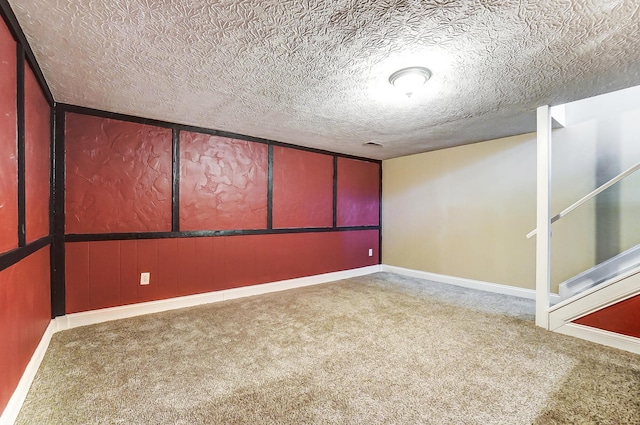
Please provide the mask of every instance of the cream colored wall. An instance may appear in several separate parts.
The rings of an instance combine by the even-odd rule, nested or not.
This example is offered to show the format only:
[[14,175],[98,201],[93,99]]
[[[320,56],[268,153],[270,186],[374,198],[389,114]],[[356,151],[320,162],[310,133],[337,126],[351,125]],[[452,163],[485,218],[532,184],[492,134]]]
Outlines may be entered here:
[[535,225],[535,140],[533,135],[524,135],[383,161],[383,263],[396,266],[454,276],[529,288],[534,286],[535,262],[535,243],[524,237]]
[[[454,276],[533,289],[535,285],[535,238],[526,239],[525,235],[535,227],[535,202],[536,182],[535,169],[536,147],[535,134],[529,134],[383,161],[383,263],[396,266]],[[593,138],[588,137],[588,127],[554,130],[554,158],[553,183],[556,190],[552,197],[553,210],[557,212],[593,189],[592,167],[594,159]],[[592,232],[576,238],[572,235],[576,228],[593,228],[593,210],[587,207],[575,213],[572,221],[554,229],[553,247],[564,255],[553,257],[552,291],[557,291],[557,283],[593,265],[594,245]]]

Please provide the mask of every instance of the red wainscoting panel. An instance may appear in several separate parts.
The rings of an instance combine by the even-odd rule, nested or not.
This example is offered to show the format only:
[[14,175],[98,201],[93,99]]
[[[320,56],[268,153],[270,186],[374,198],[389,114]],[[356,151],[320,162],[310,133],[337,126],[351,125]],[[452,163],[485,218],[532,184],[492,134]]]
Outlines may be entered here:
[[[66,289],[65,293],[65,297],[66,313],[88,310],[89,306],[89,242],[65,243],[65,285]],[[116,275],[115,270],[112,275]]]
[[72,113],[67,113],[66,118],[66,233],[103,233],[128,232],[171,231],[172,203],[172,130],[147,125]]
[[273,228],[331,227],[333,220],[333,160],[332,156],[295,149],[273,146]]
[[267,171],[268,151],[267,145],[191,132],[180,132],[180,165],[181,169],[180,192],[180,231],[197,230],[262,229],[267,228]]
[[4,409],[9,399],[16,387],[26,367],[42,337],[51,319],[50,302],[50,284],[49,247],[45,247],[18,263],[0,272],[0,378],[0,412]]
[[337,226],[375,226],[379,225],[380,179],[380,165],[376,163],[340,157],[338,161],[337,206]]
[[[234,236],[124,241],[76,242],[66,244],[67,314],[76,312],[219,290],[356,268],[378,264],[378,230],[357,231]],[[141,272],[150,272],[150,286],[138,285]],[[373,249],[373,256],[368,256],[368,249]]]
[[575,323],[605,330],[634,337],[640,338],[640,296],[636,296],[608,307],[583,317],[575,321]]
[[31,242],[49,234],[50,165],[50,107],[43,93],[29,64],[25,60],[25,143],[26,227],[26,242]]
[[13,38],[2,19],[0,19],[0,252],[4,252],[17,247],[18,243],[17,174],[17,156],[16,149],[17,143],[16,86],[16,44]]

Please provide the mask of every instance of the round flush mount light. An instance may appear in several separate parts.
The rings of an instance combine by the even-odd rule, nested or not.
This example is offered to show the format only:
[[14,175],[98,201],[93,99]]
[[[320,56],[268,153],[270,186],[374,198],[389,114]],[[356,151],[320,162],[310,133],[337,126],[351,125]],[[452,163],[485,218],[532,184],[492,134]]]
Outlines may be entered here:
[[389,77],[390,84],[402,91],[409,97],[416,91],[418,90],[431,78],[432,74],[429,69],[422,67],[409,67],[398,70]]

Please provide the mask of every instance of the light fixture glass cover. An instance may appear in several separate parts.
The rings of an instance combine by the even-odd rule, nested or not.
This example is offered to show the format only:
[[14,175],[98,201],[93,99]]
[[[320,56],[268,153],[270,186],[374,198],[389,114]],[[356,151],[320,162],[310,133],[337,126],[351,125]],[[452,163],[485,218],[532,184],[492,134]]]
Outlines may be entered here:
[[411,96],[414,92],[420,88],[431,78],[432,74],[429,69],[422,67],[409,67],[398,70],[389,77],[389,82],[395,87],[403,91],[407,96]]

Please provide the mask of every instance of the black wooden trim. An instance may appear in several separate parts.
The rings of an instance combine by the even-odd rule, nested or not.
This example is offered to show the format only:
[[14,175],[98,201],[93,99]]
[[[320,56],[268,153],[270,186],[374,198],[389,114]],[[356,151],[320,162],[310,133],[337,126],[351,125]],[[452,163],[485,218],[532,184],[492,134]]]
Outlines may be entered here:
[[4,20],[15,41],[22,46],[25,52],[25,56],[31,66],[34,73],[39,83],[50,106],[54,107],[54,100],[51,92],[47,84],[41,69],[38,64],[34,54],[27,40],[25,35],[20,26],[14,13],[9,4],[6,0],[0,0],[0,15]]
[[183,131],[188,131],[222,137],[289,148],[322,154],[378,163],[382,161],[374,159],[361,157],[302,146],[251,136],[241,134],[218,130],[182,124],[173,123],[164,121],[117,113],[61,103],[57,105],[65,110],[63,111],[80,114],[89,115],[110,119],[114,119],[142,124],[175,129]]
[[172,131],[172,232],[178,232],[180,224],[179,218],[180,202],[180,131],[174,128]]
[[54,128],[55,126],[52,161],[51,165],[53,182],[51,194],[53,201],[53,206],[51,213],[53,240],[51,262],[51,307],[52,317],[62,316],[66,313],[65,298],[65,211],[64,207],[65,195],[65,112],[56,107],[54,111]]
[[171,128],[179,128],[174,124],[159,120],[151,119],[135,116],[111,112],[85,107],[78,106],[62,103],[58,103],[57,106],[65,112],[87,115],[108,119],[112,119],[160,127]]
[[333,162],[333,216],[332,221],[333,219],[333,227],[336,228],[337,226],[337,202],[338,196],[337,192],[338,174],[338,157],[334,155]]
[[2,254],[0,254],[0,271],[1,271],[19,262],[25,258],[46,246],[51,242],[52,238],[51,236],[45,236],[23,247],[17,248]]
[[17,165],[18,173],[17,180],[18,200],[17,204],[18,210],[18,246],[22,247],[26,246],[26,184],[25,180],[26,176],[25,160],[26,156],[25,149],[25,87],[24,48],[19,44],[17,44],[16,54],[17,60],[17,160]]
[[268,145],[268,162],[267,179],[268,177],[267,186],[267,229],[273,229],[273,162],[274,156],[273,149],[273,145]]
[[286,234],[313,233],[340,232],[350,231],[379,230],[379,226],[352,226],[348,227],[333,228],[329,227],[312,228],[272,229],[232,230],[217,230],[195,231],[171,232],[153,232],[121,233],[89,234],[68,234],[64,237],[66,242],[84,242],[99,241],[122,240],[147,239],[183,238],[200,237],[234,236],[253,235]]
[[54,218],[55,202],[55,166],[54,166],[56,158],[55,157],[56,151],[55,147],[56,133],[56,118],[55,107],[50,109],[50,136],[49,153],[50,157],[49,164],[50,170],[49,187],[50,191],[49,206],[49,234],[52,235],[55,233],[55,222]]
[[383,207],[382,200],[382,187],[383,177],[382,164],[380,164],[379,175],[379,224],[379,256],[378,260],[379,264],[382,264],[382,216],[383,212],[382,205]]

